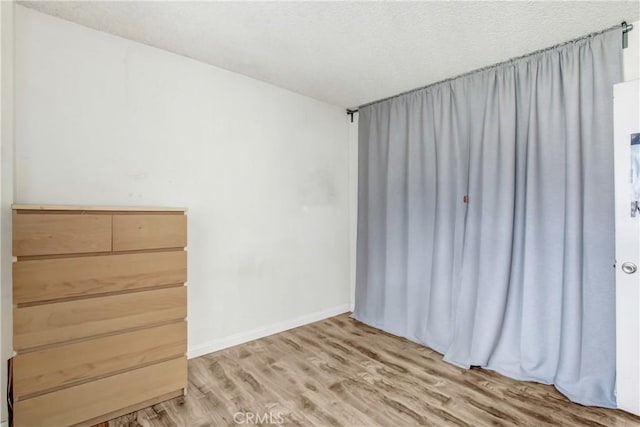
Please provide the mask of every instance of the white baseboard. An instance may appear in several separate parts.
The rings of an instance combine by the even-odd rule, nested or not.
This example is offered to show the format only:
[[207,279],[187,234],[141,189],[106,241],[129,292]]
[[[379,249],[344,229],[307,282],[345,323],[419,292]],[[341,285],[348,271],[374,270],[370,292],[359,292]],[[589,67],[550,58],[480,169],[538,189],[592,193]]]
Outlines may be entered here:
[[0,421],[0,427],[8,427],[8,421]]
[[280,322],[271,325],[232,335],[228,337],[215,340],[196,346],[190,347],[187,352],[187,357],[190,359],[244,343],[308,324],[341,314],[345,313],[350,311],[350,304],[344,304],[339,306]]

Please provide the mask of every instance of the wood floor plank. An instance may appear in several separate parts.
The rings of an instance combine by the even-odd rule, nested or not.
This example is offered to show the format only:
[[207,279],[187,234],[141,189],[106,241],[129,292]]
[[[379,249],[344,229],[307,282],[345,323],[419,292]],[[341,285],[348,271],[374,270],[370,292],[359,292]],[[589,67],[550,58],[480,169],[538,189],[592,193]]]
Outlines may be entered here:
[[[546,426],[623,427],[640,426],[640,418],[622,411],[582,406],[570,402],[550,385],[513,380],[486,369],[463,369],[444,362],[441,355],[428,348],[359,323],[345,314],[194,359],[189,361],[189,382],[187,395],[183,400],[175,399],[111,421],[110,426],[124,427],[207,426],[245,426],[277,424],[288,426],[307,426],[388,427],[421,425],[432,426]],[[248,419],[251,414],[273,418]]]

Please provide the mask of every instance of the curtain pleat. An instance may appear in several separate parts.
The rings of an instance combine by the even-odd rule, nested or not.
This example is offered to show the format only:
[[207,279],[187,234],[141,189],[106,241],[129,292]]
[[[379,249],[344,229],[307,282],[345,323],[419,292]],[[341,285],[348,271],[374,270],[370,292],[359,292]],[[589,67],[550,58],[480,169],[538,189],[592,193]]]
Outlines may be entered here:
[[615,357],[613,133],[612,100],[613,85],[621,80],[620,30],[613,30],[359,109],[359,188],[356,303],[353,315],[357,320],[426,345],[444,354],[444,360],[463,367],[482,366],[515,378],[553,384],[574,402],[615,408]]

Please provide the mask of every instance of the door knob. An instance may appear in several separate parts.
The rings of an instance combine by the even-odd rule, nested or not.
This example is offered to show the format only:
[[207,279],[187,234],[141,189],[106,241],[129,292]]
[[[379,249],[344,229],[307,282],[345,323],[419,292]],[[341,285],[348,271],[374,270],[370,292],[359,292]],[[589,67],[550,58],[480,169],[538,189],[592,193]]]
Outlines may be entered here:
[[623,272],[627,274],[632,274],[636,272],[637,270],[637,265],[631,262],[626,262],[621,265],[621,267]]

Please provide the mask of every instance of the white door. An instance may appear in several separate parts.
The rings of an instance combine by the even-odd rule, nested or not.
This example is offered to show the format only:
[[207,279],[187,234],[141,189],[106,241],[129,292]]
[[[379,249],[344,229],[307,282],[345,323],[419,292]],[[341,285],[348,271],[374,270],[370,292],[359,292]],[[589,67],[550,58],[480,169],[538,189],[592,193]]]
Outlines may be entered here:
[[[637,271],[640,266],[640,210],[640,177],[640,80],[635,80],[614,85],[614,157],[615,161],[616,269],[616,388],[618,408],[640,415],[640,271]],[[633,166],[633,158],[637,154],[637,167]],[[633,191],[634,181],[637,191]]]

